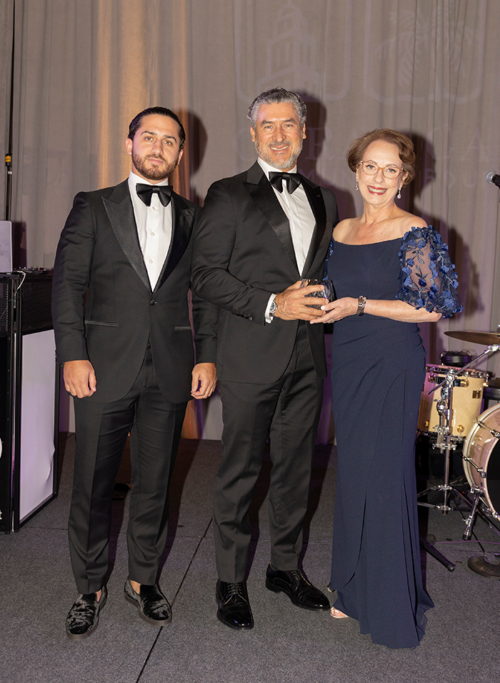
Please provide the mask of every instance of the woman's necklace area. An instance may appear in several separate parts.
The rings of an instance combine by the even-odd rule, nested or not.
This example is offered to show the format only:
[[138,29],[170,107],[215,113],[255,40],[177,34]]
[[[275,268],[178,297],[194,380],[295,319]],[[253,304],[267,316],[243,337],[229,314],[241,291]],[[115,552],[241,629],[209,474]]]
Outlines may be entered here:
[[[373,223],[363,231],[365,238],[369,237],[371,242],[372,241],[376,242],[383,241],[386,235],[387,222],[393,217],[394,209],[394,205],[389,212],[388,215],[380,219]],[[370,243],[365,241],[365,239],[361,239],[363,243]]]

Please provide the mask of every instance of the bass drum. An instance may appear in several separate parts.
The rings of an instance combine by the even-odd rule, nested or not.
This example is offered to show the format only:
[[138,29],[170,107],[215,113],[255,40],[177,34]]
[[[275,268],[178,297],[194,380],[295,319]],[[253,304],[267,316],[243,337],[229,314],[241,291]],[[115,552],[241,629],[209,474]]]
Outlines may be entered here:
[[[479,498],[488,506],[495,517],[500,520],[500,403],[481,414],[472,429],[465,443],[463,451],[464,471],[470,486],[479,488],[482,492]],[[478,470],[482,470],[485,474],[484,478]]]

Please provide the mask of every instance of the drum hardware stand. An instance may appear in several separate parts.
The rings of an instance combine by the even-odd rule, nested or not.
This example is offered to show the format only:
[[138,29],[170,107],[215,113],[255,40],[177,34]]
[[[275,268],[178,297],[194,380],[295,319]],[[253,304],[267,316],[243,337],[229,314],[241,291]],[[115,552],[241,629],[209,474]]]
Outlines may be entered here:
[[[437,408],[439,415],[439,425],[437,431],[438,436],[436,442],[433,447],[445,452],[445,461],[444,484],[430,487],[417,495],[417,499],[425,495],[431,491],[442,491],[444,495],[443,505],[438,505],[420,502],[417,504],[425,507],[436,508],[441,510],[443,514],[447,514],[452,508],[448,504],[448,497],[450,493],[455,493],[455,489],[449,485],[449,481],[450,459],[451,451],[456,449],[456,444],[457,438],[450,434],[452,414],[451,403],[454,382],[456,374],[454,370],[450,369],[447,373],[445,380],[430,391],[429,394],[441,387],[441,396],[437,403]],[[454,571],[456,566],[430,544],[422,539],[420,539],[420,544],[423,549],[430,554],[450,571]]]
[[[470,540],[477,516],[479,516],[489,527],[491,529],[500,535],[500,529],[487,516],[479,506],[479,502],[484,504],[480,496],[485,492],[482,488],[475,487],[471,487],[470,492],[475,495],[472,503],[463,495],[459,494],[464,502],[469,506],[470,512],[469,516],[465,521],[465,530],[463,536],[462,535],[463,540]],[[487,512],[497,519],[499,518],[494,511],[489,508],[489,506],[485,506]]]
[[419,541],[422,549],[432,556],[444,566],[451,572],[455,570],[456,565],[451,562],[443,555],[432,545],[427,541],[420,539]]
[[[500,344],[492,344],[482,353],[463,367],[457,370],[450,368],[447,372],[445,379],[428,392],[429,395],[441,387],[441,395],[436,405],[439,416],[439,424],[437,430],[437,438],[432,447],[445,453],[445,461],[444,484],[430,487],[418,494],[417,498],[425,495],[432,491],[442,491],[444,496],[442,505],[417,502],[420,506],[440,509],[444,515],[454,509],[459,510],[459,508],[451,508],[448,504],[450,494],[465,503],[472,512],[466,522],[466,529],[463,536],[463,540],[469,540],[471,536],[477,514],[492,528],[492,524],[479,508],[481,488],[474,491],[475,496],[473,504],[461,493],[449,484],[450,460],[451,451],[456,449],[457,444],[463,441],[463,437],[456,437],[451,434],[451,424],[453,411],[451,407],[455,378],[484,357],[492,354],[500,349]],[[420,539],[420,546],[441,563],[450,571],[454,571],[456,566],[426,541]],[[480,472],[482,479],[487,475]]]
[[457,444],[463,439],[460,437],[456,437],[451,434],[451,423],[453,411],[451,406],[455,377],[463,371],[464,367],[458,372],[450,368],[447,373],[445,380],[428,392],[429,395],[441,387],[441,396],[436,405],[439,416],[439,424],[437,430],[437,436],[436,443],[432,444],[433,448],[438,449],[445,454],[444,484],[430,487],[418,494],[417,498],[425,495],[431,491],[441,491],[444,495],[443,504],[439,505],[419,502],[418,504],[422,506],[440,509],[444,515],[453,509],[448,504],[449,493],[456,491],[449,484],[450,460],[451,451],[456,449]]

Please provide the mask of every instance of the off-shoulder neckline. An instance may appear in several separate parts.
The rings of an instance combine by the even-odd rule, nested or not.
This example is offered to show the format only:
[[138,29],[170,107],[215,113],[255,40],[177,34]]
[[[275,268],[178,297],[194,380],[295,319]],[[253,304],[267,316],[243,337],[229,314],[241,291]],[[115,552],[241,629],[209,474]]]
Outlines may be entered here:
[[354,246],[358,247],[365,246],[370,246],[398,241],[402,241],[408,234],[418,230],[427,230],[431,229],[434,230],[433,226],[429,226],[426,228],[418,227],[414,226],[409,230],[401,237],[395,238],[388,240],[382,240],[382,241],[363,244],[356,244],[341,242],[337,240],[332,236],[332,241],[337,244],[341,244],[345,246]]
[[358,247],[367,246],[371,246],[375,245],[388,243],[397,241],[401,241],[404,237],[400,237],[389,240],[384,240],[382,241],[363,244],[355,244],[340,242],[336,240],[332,237],[333,242],[337,244],[340,244],[344,246],[354,246]]

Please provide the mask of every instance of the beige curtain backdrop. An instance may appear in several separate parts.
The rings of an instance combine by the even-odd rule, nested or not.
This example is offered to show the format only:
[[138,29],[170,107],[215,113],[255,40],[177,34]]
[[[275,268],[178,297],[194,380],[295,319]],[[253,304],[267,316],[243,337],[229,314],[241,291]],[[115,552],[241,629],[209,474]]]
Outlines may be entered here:
[[[233,0],[16,0],[14,219],[25,228],[26,265],[52,267],[58,237],[76,192],[118,183],[128,175],[129,161],[124,145],[128,123],[139,110],[156,103],[178,110],[189,132],[188,153],[175,183],[182,193],[201,203],[211,182],[245,169],[256,159],[249,136],[246,110],[252,99],[263,90],[278,85],[300,91],[310,103],[309,130],[299,167],[306,175],[337,192],[342,218],[360,211],[361,204],[344,156],[352,138],[376,127],[394,127],[413,136],[421,159],[417,179],[405,193],[401,203],[436,226],[448,243],[460,277],[464,314],[422,329],[430,362],[438,362],[442,349],[470,347],[465,342],[449,341],[443,334],[448,329],[494,330],[500,321],[500,279],[495,267],[500,256],[498,190],[484,180],[488,170],[500,171],[500,76],[500,1],[494,0]],[[13,0],[1,3],[0,133],[4,136],[10,75],[10,35]],[[489,364],[500,375],[500,355]]]

